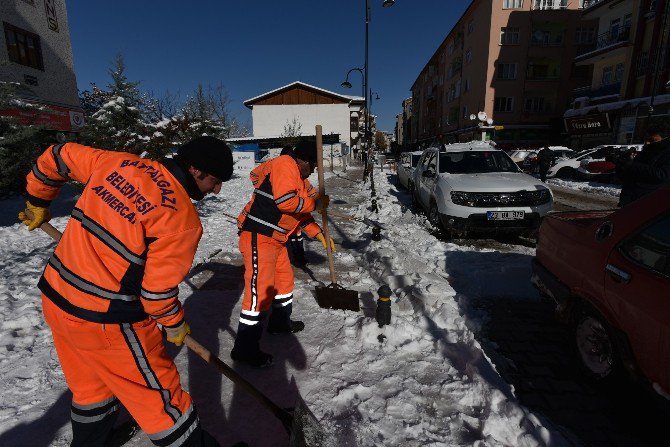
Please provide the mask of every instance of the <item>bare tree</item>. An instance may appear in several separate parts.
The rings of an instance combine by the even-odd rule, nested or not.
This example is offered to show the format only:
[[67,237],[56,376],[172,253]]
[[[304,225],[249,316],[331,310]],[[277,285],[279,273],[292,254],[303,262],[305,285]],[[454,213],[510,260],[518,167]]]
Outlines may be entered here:
[[293,119],[290,121],[287,120],[282,133],[280,136],[287,139],[286,143],[291,146],[294,146],[298,141],[302,135],[302,126],[298,118],[294,115]]

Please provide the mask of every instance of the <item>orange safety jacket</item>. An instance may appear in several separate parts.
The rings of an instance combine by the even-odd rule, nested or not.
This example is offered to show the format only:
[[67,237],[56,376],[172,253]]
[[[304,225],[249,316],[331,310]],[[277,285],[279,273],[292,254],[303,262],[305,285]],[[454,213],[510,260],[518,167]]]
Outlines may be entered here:
[[64,311],[87,321],[103,323],[133,323],[146,319],[148,315],[164,326],[177,326],[183,321],[183,310],[178,298],[178,285],[190,269],[203,229],[190,196],[197,198],[200,193],[193,178],[171,159],[163,164],[127,153],[98,150],[74,143],[53,145],[39,157],[27,177],[28,200],[34,205],[48,207],[66,181],[72,179],[86,184],[60,241],[49,261],[39,282],[40,291]]
[[313,238],[322,230],[310,215],[315,208],[315,191],[308,181],[301,178],[299,169],[295,159],[288,155],[283,155],[265,162],[251,171],[250,177],[255,189],[251,199],[246,205],[238,217],[238,228],[243,231],[249,231],[265,235],[283,243],[287,241],[289,235],[299,228]]

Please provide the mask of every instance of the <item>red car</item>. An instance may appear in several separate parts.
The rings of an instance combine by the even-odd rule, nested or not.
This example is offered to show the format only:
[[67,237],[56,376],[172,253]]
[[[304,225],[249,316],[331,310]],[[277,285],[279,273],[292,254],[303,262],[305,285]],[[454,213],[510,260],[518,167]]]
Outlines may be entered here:
[[563,321],[571,323],[578,358],[586,371],[595,378],[612,378],[623,372],[646,378],[658,393],[670,400],[670,184],[616,211],[590,211],[555,213],[545,217],[539,231],[536,255],[533,261],[533,283],[542,293],[551,296],[557,303],[557,312]]

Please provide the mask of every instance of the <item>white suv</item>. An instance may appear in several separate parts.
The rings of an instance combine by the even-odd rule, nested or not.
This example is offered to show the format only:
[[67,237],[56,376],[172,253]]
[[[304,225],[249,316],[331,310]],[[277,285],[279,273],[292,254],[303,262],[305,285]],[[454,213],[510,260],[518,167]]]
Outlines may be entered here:
[[459,143],[426,149],[414,171],[411,192],[413,201],[427,211],[429,220],[434,227],[444,229],[450,234],[466,234],[471,231],[524,233],[531,234],[538,228],[542,217],[552,210],[553,198],[551,191],[535,178],[522,172],[506,153],[493,147],[486,142]]
[[397,166],[397,174],[399,183],[404,187],[411,190],[412,174],[423,152],[421,151],[415,151],[413,152],[406,152],[402,153],[400,157],[400,161]]

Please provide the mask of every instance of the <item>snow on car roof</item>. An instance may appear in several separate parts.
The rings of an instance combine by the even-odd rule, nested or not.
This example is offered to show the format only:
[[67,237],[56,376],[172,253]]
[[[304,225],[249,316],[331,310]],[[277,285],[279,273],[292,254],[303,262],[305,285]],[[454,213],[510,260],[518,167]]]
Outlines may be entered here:
[[475,151],[485,151],[500,150],[488,143],[489,142],[477,141],[473,141],[465,143],[460,143],[446,144],[442,146],[441,151],[444,152],[452,152]]

